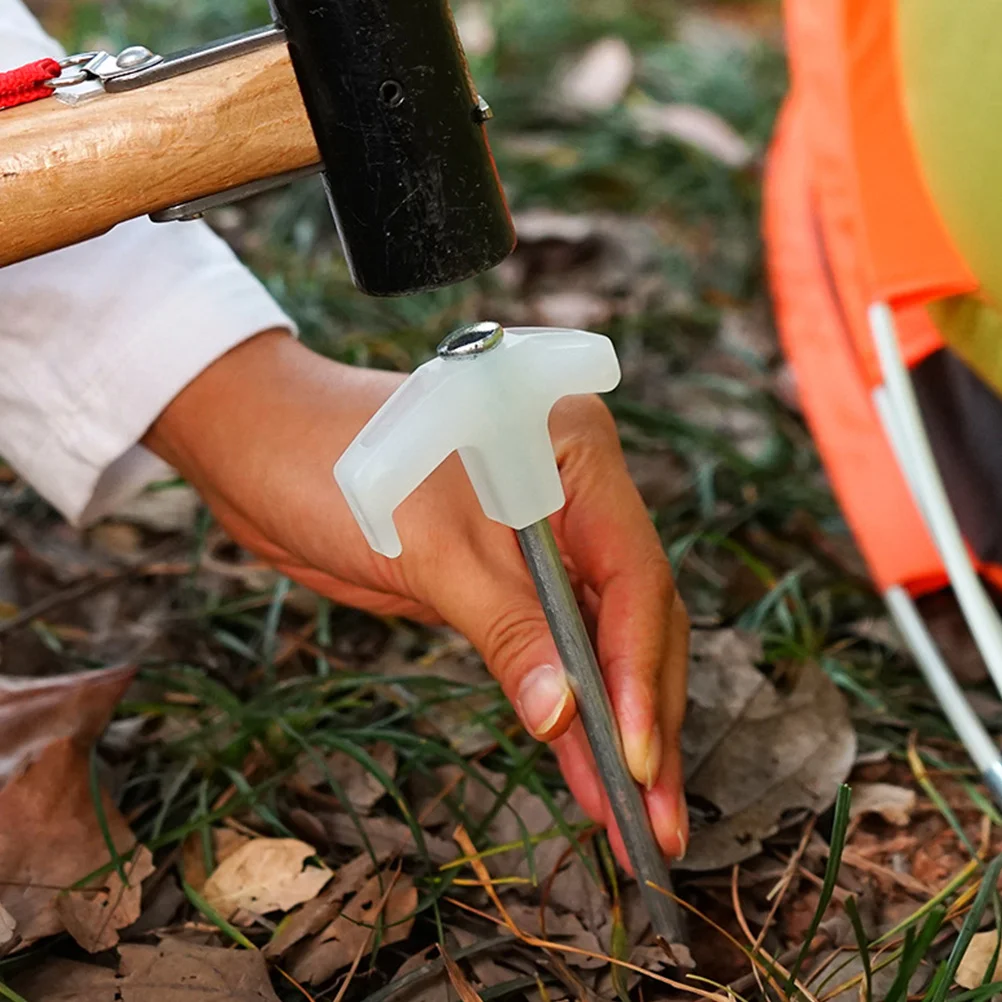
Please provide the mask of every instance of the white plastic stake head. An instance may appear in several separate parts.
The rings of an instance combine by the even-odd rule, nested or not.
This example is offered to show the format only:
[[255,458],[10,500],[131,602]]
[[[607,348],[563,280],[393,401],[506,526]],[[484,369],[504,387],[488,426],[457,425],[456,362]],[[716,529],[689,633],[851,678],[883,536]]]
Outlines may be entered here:
[[549,413],[558,400],[568,395],[607,392],[617,386],[622,376],[613,345],[607,337],[582,331],[545,328],[517,328],[506,331],[496,324],[480,324],[458,330],[441,344],[438,357],[415,371],[370,421],[334,467],[334,475],[371,547],[387,557],[399,557],[403,548],[393,520],[394,511],[451,453],[458,451],[487,517],[520,531],[562,509],[565,500],[548,428]]

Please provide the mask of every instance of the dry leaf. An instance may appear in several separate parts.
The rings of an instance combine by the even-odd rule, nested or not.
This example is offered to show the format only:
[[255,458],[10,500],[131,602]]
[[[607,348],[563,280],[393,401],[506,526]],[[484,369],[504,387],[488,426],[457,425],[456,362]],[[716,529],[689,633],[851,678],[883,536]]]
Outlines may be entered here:
[[16,935],[16,923],[12,915],[0,904],[0,948],[3,948],[13,941]]
[[100,890],[68,890],[56,899],[56,910],[66,929],[81,947],[91,953],[97,953],[114,947],[119,941],[118,931],[137,922],[141,912],[142,882],[155,871],[152,855],[145,846],[140,846],[131,859],[122,864],[129,882],[126,886],[115,871],[99,880]]
[[325,866],[306,865],[306,860],[316,855],[316,849],[303,842],[293,839],[273,839],[262,838],[249,840],[225,859],[208,878],[203,889],[203,895],[210,906],[227,918],[242,910],[258,915],[276,911],[287,911],[316,897],[331,878],[332,872]]
[[[433,975],[424,977],[408,988],[404,988],[395,995],[395,1002],[451,1002],[454,998],[447,975],[443,970]],[[406,977],[434,962],[437,955],[437,948],[433,946],[409,958],[398,968],[393,977],[394,984],[398,984]]]
[[369,952],[373,944],[374,926],[380,916],[379,904],[386,898],[382,910],[383,930],[381,944],[385,946],[407,939],[413,926],[413,914],[417,905],[417,891],[410,877],[400,876],[387,895],[387,888],[394,877],[385,874],[372,878],[347,905],[337,919],[293,956],[289,969],[293,976],[305,983],[315,984],[325,981],[338,971],[351,965],[360,952]]
[[479,0],[469,0],[455,10],[455,21],[465,51],[472,56],[481,56],[491,53],[496,43],[496,34],[487,9]]
[[161,871],[159,875],[147,883],[143,890],[142,910],[138,920],[122,932],[127,940],[134,941],[141,936],[161,930],[170,925],[181,907],[185,905],[188,899],[180,884],[173,873]]
[[[505,947],[501,947],[494,955],[480,953],[469,957],[468,961],[480,986],[485,989],[491,988],[509,981],[516,975],[516,971],[502,966],[492,958],[503,959],[506,952]],[[465,949],[473,945],[479,941],[480,937],[468,930],[459,927],[455,927],[450,930],[460,948]]]
[[[323,766],[312,756],[305,755],[301,756],[296,778],[307,786],[314,787],[330,786],[328,775],[343,788],[348,799],[357,813],[367,814],[387,792],[378,778],[356,759],[344,752],[338,751],[322,759]],[[387,742],[381,742],[369,749],[369,753],[378,766],[392,778],[396,775],[397,759],[395,748]]]
[[[557,912],[566,911],[574,914],[586,930],[597,935],[609,916],[609,899],[565,837],[559,835],[538,843],[532,850],[537,882],[548,885],[547,901]],[[519,787],[509,797],[506,806],[493,821],[487,833],[492,845],[504,845],[522,842],[525,831],[534,836],[555,828],[557,823],[549,809],[541,799],[523,787]],[[485,862],[493,877],[515,876],[531,882],[528,853],[522,844],[511,851],[488,858]],[[558,812],[570,827],[588,819],[568,793],[554,797]],[[512,887],[512,892],[520,896],[535,898],[539,888],[527,883]]]
[[593,44],[570,70],[565,74],[558,87],[558,94],[563,104],[572,109],[585,112],[599,112],[611,110],[622,101],[632,81],[634,73],[634,58],[629,46],[623,39],[616,37],[607,37]]
[[168,489],[148,490],[115,509],[115,517],[158,532],[187,532],[193,529],[203,501],[194,489],[186,485],[178,485]]
[[[361,819],[361,823],[373,852],[378,856],[386,854],[402,854],[408,857],[420,856],[423,852],[417,847],[411,828],[403,822],[389,816],[375,816]],[[324,826],[332,844],[368,850],[362,835],[353,819],[346,814],[334,813],[324,813],[316,815]],[[423,832],[424,848],[432,862],[439,864],[447,862],[455,857],[455,850],[450,842],[428,832]]]
[[131,665],[102,671],[77,673],[49,678],[17,678],[0,675],[0,788],[17,775],[24,766],[56,741],[70,738],[88,749],[103,732],[116,705],[131,681],[135,671]]
[[[404,678],[411,676],[425,678],[430,674],[445,681],[471,687],[487,687],[488,691],[436,703],[433,713],[419,716],[416,721],[418,729],[444,738],[458,754],[468,757],[494,747],[497,741],[481,721],[482,714],[493,710],[497,703],[497,695],[491,691],[493,680],[469,642],[455,634],[446,634],[447,642],[424,658],[416,660],[407,656],[404,650],[391,647],[377,666],[382,674]],[[412,707],[419,700],[408,686],[396,684],[388,687],[388,695],[398,703]]]
[[[969,990],[978,989],[984,982],[987,971],[998,942],[999,932],[995,929],[975,934],[970,943],[959,965],[955,979],[957,984]],[[1002,980],[1002,955],[1000,957],[990,981]]]
[[460,998],[461,1002],[483,1002],[482,998],[467,978],[462,969],[440,944],[439,949],[444,962],[449,979]]
[[700,151],[728,167],[742,170],[755,160],[755,151],[733,127],[717,114],[699,106],[679,103],[671,104],[643,103],[630,108],[630,115],[635,125],[642,134],[650,138],[670,138]]
[[614,314],[614,303],[606,297],[587,290],[577,289],[550,292],[536,297],[532,300],[531,309],[538,323],[551,326],[566,326],[584,330],[602,329],[610,323]]
[[[203,848],[201,833],[196,831],[189,834],[182,843],[182,871],[185,882],[197,892],[201,893],[208,878],[205,865],[205,854]],[[225,860],[250,840],[248,836],[229,828],[214,828],[211,833],[214,860],[217,867]]]
[[[505,902],[505,907],[518,929],[523,933],[604,956],[603,947],[595,933],[586,929],[577,916],[567,913],[558,915],[552,908],[546,908],[541,921],[540,908],[535,905]],[[606,966],[605,960],[568,952],[562,957],[568,965],[583,969],[596,969]]]
[[[132,679],[133,669],[126,667],[56,679],[29,680],[0,679],[0,754],[7,783],[0,791],[0,904],[15,920],[23,947],[64,928],[55,906],[60,891],[109,863],[108,850],[97,821],[89,785],[89,751]],[[128,826],[109,798],[104,796],[104,810],[116,849],[125,854],[135,842]]]
[[97,549],[113,557],[133,562],[141,553],[143,541],[141,532],[133,525],[124,523],[106,522],[92,527],[88,533],[91,544]]
[[799,666],[787,693],[783,693],[755,667],[761,651],[757,642],[732,630],[694,631],[687,715],[682,737],[687,792],[694,824],[688,856],[675,868],[700,871],[725,867],[753,857],[761,851],[762,840],[808,813],[824,811],[834,800],[839,785],[847,778],[855,760],[856,738],[843,695],[815,663]]
[[383,862],[390,853],[386,852],[375,860],[366,853],[338,869],[329,884],[317,898],[306,903],[280,923],[273,938],[264,948],[263,953],[270,958],[281,957],[296,944],[306,937],[317,933],[335,919],[345,898],[357,892],[366,882],[378,864]]
[[878,814],[890,823],[902,827],[908,825],[917,803],[916,793],[912,790],[891,784],[879,783],[854,783],[852,800],[850,813],[852,817],[862,816],[868,814]]
[[22,995],[37,1002],[279,1002],[271,985],[265,960],[258,951],[232,950],[195,945],[165,938],[158,946],[124,945],[119,948],[120,961],[118,970],[61,959],[53,959],[12,980],[12,987]]

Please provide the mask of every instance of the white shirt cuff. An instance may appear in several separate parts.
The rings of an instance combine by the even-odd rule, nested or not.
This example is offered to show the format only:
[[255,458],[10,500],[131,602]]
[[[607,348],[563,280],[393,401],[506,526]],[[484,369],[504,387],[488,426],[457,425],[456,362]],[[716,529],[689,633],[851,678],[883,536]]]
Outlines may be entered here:
[[71,522],[90,521],[105,515],[169,471],[137,443],[173,398],[200,373],[236,345],[267,329],[295,329],[291,320],[223,242],[201,223],[156,224],[136,219],[93,241],[0,270],[0,454]]

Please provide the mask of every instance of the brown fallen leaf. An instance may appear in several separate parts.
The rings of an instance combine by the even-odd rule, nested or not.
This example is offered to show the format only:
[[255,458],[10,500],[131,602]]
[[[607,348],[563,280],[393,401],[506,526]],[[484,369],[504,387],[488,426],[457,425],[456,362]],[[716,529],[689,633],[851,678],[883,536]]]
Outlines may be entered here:
[[306,861],[317,854],[314,848],[299,840],[259,838],[248,841],[221,862],[204,884],[203,894],[208,904],[226,918],[230,918],[240,910],[259,915],[277,911],[287,911],[316,897],[332,877],[332,872],[325,866],[306,865]]
[[[977,989],[984,983],[988,968],[997,945],[999,934],[997,930],[991,929],[974,935],[959,965],[955,978],[957,984],[969,990]],[[1000,958],[989,981],[998,981],[1002,976],[1002,956]]]
[[876,813],[892,824],[902,827],[908,825],[917,803],[917,796],[915,791],[903,787],[885,783],[853,783],[853,793],[850,814],[853,818]]
[[367,882],[377,865],[383,862],[390,854],[386,851],[374,861],[367,853],[340,867],[328,885],[317,898],[304,904],[280,923],[272,939],[264,948],[263,953],[270,958],[281,957],[296,944],[308,936],[318,933],[335,919],[345,898],[357,892]]
[[[89,785],[89,750],[132,680],[134,669],[126,667],[56,679],[19,680],[0,678],[0,755],[5,763],[0,769],[7,781],[0,791],[0,905],[15,919],[22,948],[64,928],[55,903],[62,890],[111,862],[96,815]],[[103,805],[112,839],[119,852],[126,853],[134,844],[132,832],[108,796],[104,796]]]
[[[303,755],[295,778],[309,787],[330,787],[328,776],[336,781],[342,788],[356,812],[366,815],[387,792],[380,780],[361,763],[346,753],[339,751],[323,758],[322,765],[311,756]],[[387,742],[381,742],[369,749],[369,753],[382,770],[392,778],[396,774],[397,758],[395,748]]]
[[[484,687],[486,691],[434,703],[434,712],[415,718],[419,731],[444,737],[458,754],[468,757],[493,747],[497,743],[492,733],[482,722],[482,714],[491,712],[498,701],[492,678],[468,641],[457,635],[445,631],[443,643],[423,658],[416,660],[408,656],[406,649],[399,646],[391,646],[378,663],[379,673],[400,678],[414,677],[425,678],[431,673],[437,678],[463,686]],[[386,688],[388,696],[402,705],[414,707],[419,700],[412,689],[402,684],[394,684]]]
[[745,139],[728,123],[714,112],[698,106],[680,103],[664,104],[650,102],[636,105],[629,110],[635,126],[641,134],[650,138],[670,138],[700,151],[728,167],[742,170],[755,160],[755,151]]
[[258,951],[232,950],[188,944],[174,939],[164,939],[158,946],[124,945],[119,948],[120,960],[118,970],[62,959],[53,959],[11,980],[11,985],[19,994],[36,1002],[279,1002],[271,985],[265,960]]
[[89,541],[94,548],[105,553],[111,557],[129,561],[136,561],[141,554],[143,541],[142,533],[133,525],[117,522],[103,522],[91,528],[88,532]]
[[135,941],[140,937],[159,931],[170,925],[180,909],[187,903],[188,899],[177,878],[172,872],[162,870],[151,880],[147,881],[143,889],[142,909],[138,920],[121,933],[127,941]]
[[460,998],[462,1002],[483,1002],[482,998],[470,982],[461,968],[440,943],[439,950],[444,962],[449,979]]
[[[182,870],[185,882],[197,892],[201,893],[208,878],[201,835],[199,832],[192,832],[185,839],[182,845]],[[250,840],[249,836],[228,828],[216,828],[211,831],[213,855],[217,867],[225,860]]]
[[56,910],[66,929],[81,947],[91,953],[97,953],[114,947],[119,941],[118,931],[137,922],[141,912],[142,882],[155,871],[152,855],[145,846],[140,846],[129,860],[122,864],[129,882],[125,885],[116,871],[95,881],[101,886],[95,890],[68,890],[56,899]]
[[[421,856],[421,851],[415,842],[414,836],[408,824],[388,816],[374,816],[361,819],[369,845],[377,856],[387,853],[400,853],[408,857]],[[346,814],[334,813],[318,813],[317,817],[323,823],[332,844],[368,851],[362,835],[352,818]],[[438,864],[447,862],[456,856],[454,848],[447,840],[424,831],[424,847],[431,861]]]
[[[480,986],[484,989],[492,988],[510,980],[516,975],[515,971],[496,963],[494,957],[500,960],[505,958],[506,954],[510,957],[510,952],[502,947],[493,956],[489,954],[475,954],[469,958],[469,963]],[[451,931],[461,949],[472,946],[479,941],[480,937],[472,932],[455,926]]]
[[635,70],[634,56],[629,46],[622,38],[608,37],[594,43],[564,75],[557,88],[557,93],[562,104],[571,109],[582,112],[600,112],[610,110],[621,102],[632,82]]
[[76,673],[50,678],[17,678],[0,675],[0,788],[55,741],[71,738],[86,749],[98,738],[107,726],[113,710],[131,681],[136,670],[129,665],[100,671]]
[[13,942],[17,934],[16,929],[16,921],[4,907],[0,904],[0,955],[2,955],[4,947]]
[[789,692],[782,692],[755,667],[761,653],[757,641],[731,630],[694,631],[687,716],[682,735],[686,788],[694,824],[688,855],[673,865],[678,869],[700,871],[730,866],[759,854],[763,840],[806,814],[822,812],[833,803],[839,785],[847,778],[855,762],[856,738],[844,697],[817,664],[803,664],[789,680]]
[[600,958],[605,952],[601,943],[595,933],[587,930],[578,917],[570,913],[558,914],[551,908],[546,908],[541,915],[539,906],[506,901],[505,907],[516,926],[522,933],[599,955],[595,957],[570,952],[562,958],[568,965],[583,969],[596,969],[606,966],[606,962]]
[[[299,981],[310,984],[321,983],[353,963],[359,955],[371,951],[374,941],[375,923],[382,918],[381,945],[385,946],[408,939],[413,925],[413,914],[417,905],[417,891],[410,876],[399,876],[387,895],[388,882],[394,880],[390,874],[372,877],[332,923],[311,941],[305,944],[292,956],[288,970]],[[381,912],[378,906],[385,899]]]
[[478,0],[469,0],[455,9],[455,21],[464,48],[469,55],[482,56],[492,52],[496,42],[496,33],[487,8]]
[[130,523],[159,532],[186,532],[193,529],[199,511],[203,503],[197,492],[187,485],[180,485],[165,489],[148,490],[116,508],[115,517]]
[[[446,971],[440,971],[418,981],[410,987],[404,987],[395,997],[398,1002],[452,1002],[453,997]],[[437,956],[437,948],[433,946],[409,958],[398,968],[393,977],[394,983],[398,984],[409,976],[433,963]]]

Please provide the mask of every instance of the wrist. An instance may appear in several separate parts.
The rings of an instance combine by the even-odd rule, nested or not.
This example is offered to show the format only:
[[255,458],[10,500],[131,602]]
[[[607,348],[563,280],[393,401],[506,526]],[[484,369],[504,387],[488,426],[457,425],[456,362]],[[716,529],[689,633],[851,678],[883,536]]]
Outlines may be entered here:
[[143,444],[175,468],[206,495],[225,494],[233,500],[275,492],[284,483],[330,483],[333,463],[403,378],[397,374],[349,367],[314,353],[284,330],[269,330],[245,341],[209,366],[174,398],[145,436]]

